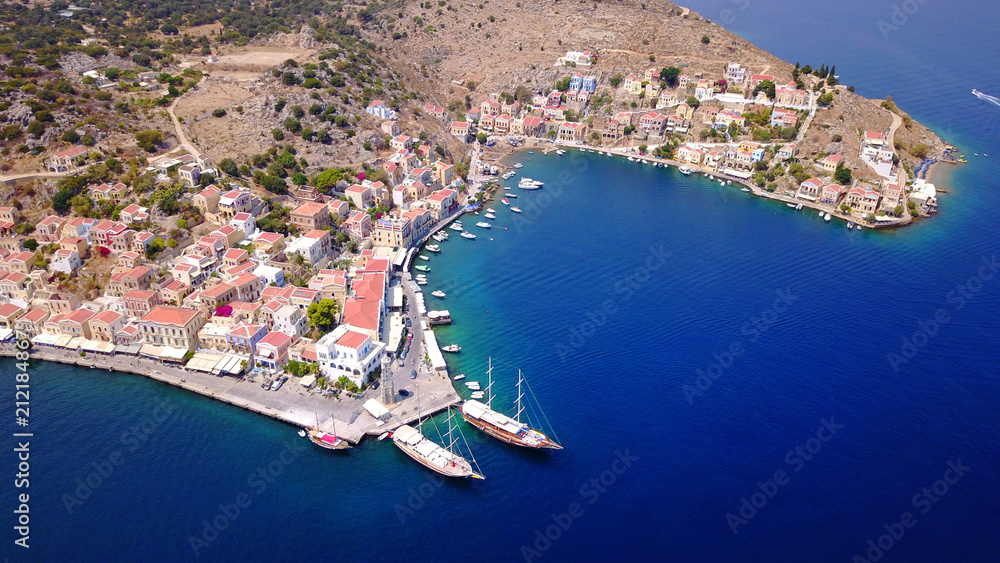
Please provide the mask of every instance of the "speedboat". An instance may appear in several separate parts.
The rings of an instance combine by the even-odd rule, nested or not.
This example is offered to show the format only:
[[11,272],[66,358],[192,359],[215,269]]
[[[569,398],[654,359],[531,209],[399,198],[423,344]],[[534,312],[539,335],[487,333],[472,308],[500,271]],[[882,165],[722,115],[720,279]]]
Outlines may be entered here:
[[630,162],[634,162],[636,160],[631,156],[629,156],[627,160]]
[[507,192],[505,194],[506,197],[511,198],[516,198],[519,196],[515,193]]
[[786,207],[787,206],[791,208],[795,208],[797,206],[793,203],[786,203]]
[[519,169],[523,167],[523,164],[519,162],[513,165],[514,168]]
[[501,199],[501,203],[508,206],[510,205],[510,203],[508,199],[504,198],[505,199]]
[[468,232],[462,232],[460,236],[467,239],[475,239],[476,235],[473,234]]
[[692,173],[692,169],[686,166],[681,166],[679,169],[680,172],[685,175],[689,175]]
[[424,250],[434,253],[439,253],[441,248],[437,245],[426,245]]
[[415,280],[417,284],[418,285],[425,285],[429,282],[425,279],[417,279]]
[[451,344],[451,345],[444,346],[440,349],[445,352],[456,353],[457,353],[461,351],[461,347],[459,345],[455,344]]
[[515,206],[513,206],[510,208],[512,212],[517,213],[522,213],[522,210],[519,208]]
[[561,149],[558,149],[555,151],[557,155],[561,155],[560,156],[565,154],[565,151]]
[[483,216],[487,219],[491,219],[491,220],[496,218],[494,214],[492,213],[487,213]]
[[804,204],[800,203],[794,208],[797,210],[801,210]]
[[745,192],[749,192],[752,191],[748,188],[744,187],[740,189],[742,190],[741,191]]
[[544,184],[544,182],[534,180],[530,178],[523,177],[519,182],[518,185],[519,188],[527,190],[533,190],[541,188]]
[[488,213],[494,213],[496,212],[495,209],[491,208],[487,208],[486,211]]
[[453,378],[455,382],[463,379],[466,377],[464,373],[458,375]]
[[483,221],[485,222],[480,222],[476,223],[476,226],[482,228],[487,228],[487,229],[491,228],[491,224],[487,222]]
[[444,298],[446,297],[446,293],[440,290],[436,290],[431,293],[431,295],[440,298]]
[[418,265],[413,267],[415,268],[416,270],[427,272],[425,271],[430,271],[429,267],[425,265]]
[[849,228],[847,229],[852,229],[854,228],[854,224],[853,222],[849,222],[847,227]]
[[831,215],[830,213],[826,213],[824,216],[824,221],[829,222],[831,219]]

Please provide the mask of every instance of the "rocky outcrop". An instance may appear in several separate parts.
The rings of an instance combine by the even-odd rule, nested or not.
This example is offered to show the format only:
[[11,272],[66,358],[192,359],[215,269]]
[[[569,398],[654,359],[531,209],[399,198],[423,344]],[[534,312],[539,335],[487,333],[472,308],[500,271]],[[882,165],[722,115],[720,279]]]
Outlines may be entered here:
[[299,47],[302,49],[316,49],[320,47],[320,42],[315,39],[315,30],[311,27],[307,25],[303,25],[299,34]]

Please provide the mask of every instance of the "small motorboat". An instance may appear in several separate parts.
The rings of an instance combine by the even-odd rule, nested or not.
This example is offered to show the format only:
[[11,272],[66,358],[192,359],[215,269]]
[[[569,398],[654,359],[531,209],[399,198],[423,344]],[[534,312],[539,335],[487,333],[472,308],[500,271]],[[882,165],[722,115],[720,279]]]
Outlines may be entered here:
[[418,265],[414,267],[414,268],[420,271],[422,271],[427,272],[425,271],[430,271],[430,268],[428,266],[422,265]]
[[692,169],[686,166],[681,166],[679,169],[680,172],[685,175],[689,175],[692,173]]
[[522,210],[519,208],[515,206],[513,206],[509,209],[513,212],[516,213],[522,213]]
[[306,431],[304,430],[300,430],[298,433],[299,436],[302,437],[306,437]]
[[848,229],[852,229],[854,228],[854,224],[853,222],[849,222],[847,226]]
[[377,440],[380,441],[381,441],[390,436],[391,436],[391,433],[389,432],[385,432],[378,436]]
[[501,203],[505,205],[509,206],[510,204],[509,200],[505,198],[503,198],[502,200],[501,198]]
[[455,231],[461,232],[463,229],[462,225],[458,224],[454,224],[449,227],[449,228]]
[[417,279],[416,282],[419,285],[425,285],[429,282],[425,279]]
[[793,203],[786,203],[786,206],[793,209],[797,206]]
[[801,210],[803,208],[803,204],[801,203],[800,203],[794,208],[797,210]]
[[488,219],[492,220],[496,218],[496,216],[492,213],[487,213],[483,216],[487,219]]
[[513,165],[514,168],[519,169],[523,167],[523,164],[519,162]]
[[431,293],[431,295],[440,298],[444,298],[446,297],[446,293],[440,290],[436,290]]
[[831,219],[832,218],[830,213],[826,213],[824,216],[824,221],[829,222]]
[[566,151],[565,151],[561,149],[558,149],[555,151],[557,155],[564,155]]
[[484,228],[488,229],[491,228],[491,224],[487,222],[483,221],[484,222],[477,222],[476,225],[477,227]]
[[426,256],[420,255],[417,256],[422,260],[427,261],[429,261],[430,258]]
[[476,235],[473,234],[468,232],[464,232],[460,234],[463,238],[470,239],[475,239]]
[[450,344],[452,345],[443,346],[441,349],[442,351],[452,353],[457,353],[461,351],[461,347],[459,345],[455,344]]
[[453,378],[455,382],[463,379],[466,377],[464,373],[458,375]]
[[486,213],[495,213],[496,211],[495,209],[491,208],[487,208],[486,211]]
[[434,253],[440,253],[440,247],[437,245],[428,245],[424,247],[426,251]]
[[745,192],[749,192],[752,191],[748,188],[744,187],[740,189],[742,190],[741,191]]
[[516,198],[519,196],[515,193],[510,192],[506,192],[505,195],[506,197],[511,198]]
[[480,399],[484,398],[484,394],[486,394],[482,391],[475,391],[471,393],[471,398],[474,399]]

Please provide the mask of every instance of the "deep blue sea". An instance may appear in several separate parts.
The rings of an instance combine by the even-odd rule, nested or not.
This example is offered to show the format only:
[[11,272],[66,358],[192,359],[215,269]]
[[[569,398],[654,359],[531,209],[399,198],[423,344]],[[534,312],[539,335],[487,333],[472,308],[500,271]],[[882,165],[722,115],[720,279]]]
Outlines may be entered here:
[[[30,489],[14,489],[13,361],[1,362],[8,400],[0,466],[4,554],[14,561],[238,560],[437,561],[996,561],[1000,548],[999,412],[1000,313],[998,194],[1000,109],[970,95],[971,88],[1000,96],[996,26],[1000,10],[994,2],[896,2],[912,11],[896,30],[880,31],[879,19],[892,23],[893,2],[779,2],[775,0],[694,0],[690,7],[793,63],[835,65],[842,80],[870,98],[891,94],[901,107],[969,155],[971,163],[937,179],[947,190],[938,217],[895,233],[858,232],[700,178],[591,154],[522,154],[523,174],[549,184],[514,201],[526,212],[516,217],[497,201],[495,228],[469,240],[453,236],[430,261],[429,289],[444,288],[455,325],[438,330],[440,342],[461,344],[451,369],[479,380],[492,356],[502,406],[513,399],[517,368],[523,370],[566,450],[543,453],[516,450],[465,429],[486,481],[443,483],[387,443],[369,442],[341,456],[310,447],[287,425],[135,376],[48,365],[35,366],[32,377]],[[14,546],[15,492],[30,493],[30,551]]]

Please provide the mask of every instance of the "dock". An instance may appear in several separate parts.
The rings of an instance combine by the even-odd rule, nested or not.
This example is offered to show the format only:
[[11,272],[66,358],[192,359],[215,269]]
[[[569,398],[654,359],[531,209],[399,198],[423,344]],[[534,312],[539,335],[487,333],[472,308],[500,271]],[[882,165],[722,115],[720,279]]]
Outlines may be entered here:
[[[187,370],[180,366],[162,364],[158,361],[129,355],[110,356],[91,354],[85,357],[52,348],[35,346],[29,350],[31,361],[53,362],[100,370],[135,374],[170,385],[302,428],[315,426],[318,417],[320,430],[332,432],[354,444],[358,443],[366,436],[377,436],[384,432],[444,410],[461,402],[446,374],[425,374],[419,379],[420,391],[420,404],[418,413],[416,396],[412,395],[385,406],[391,412],[387,421],[378,421],[361,407],[368,398],[381,398],[381,390],[370,390],[353,398],[332,399],[301,388],[298,378],[292,377],[277,391],[262,389],[259,381],[251,381]],[[15,357],[16,350],[10,342],[0,346],[0,357]],[[44,376],[44,369],[33,367],[35,377]]]

